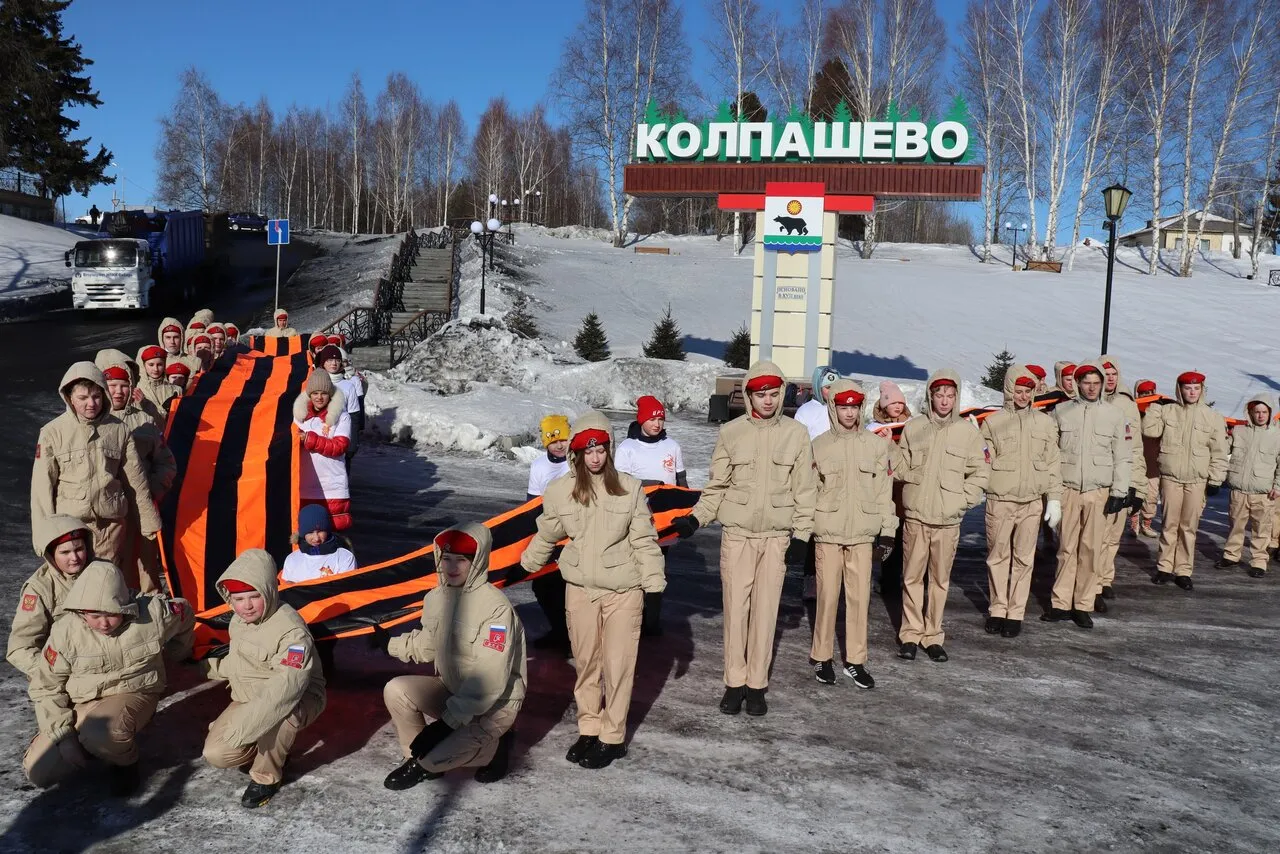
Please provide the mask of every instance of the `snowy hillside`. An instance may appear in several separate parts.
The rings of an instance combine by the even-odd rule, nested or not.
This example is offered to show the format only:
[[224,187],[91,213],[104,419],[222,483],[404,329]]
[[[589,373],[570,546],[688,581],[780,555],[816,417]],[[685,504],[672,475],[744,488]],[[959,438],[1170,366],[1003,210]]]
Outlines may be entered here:
[[70,270],[64,265],[64,253],[80,239],[78,235],[53,226],[0,214],[0,300],[24,298],[65,288],[70,281]]

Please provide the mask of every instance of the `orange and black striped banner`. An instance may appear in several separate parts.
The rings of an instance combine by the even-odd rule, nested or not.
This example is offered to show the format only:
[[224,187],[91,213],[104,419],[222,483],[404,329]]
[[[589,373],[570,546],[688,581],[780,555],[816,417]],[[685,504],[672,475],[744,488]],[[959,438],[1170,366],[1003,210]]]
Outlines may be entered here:
[[[280,598],[300,612],[316,639],[351,637],[371,632],[374,625],[389,627],[420,619],[423,596],[438,584],[431,543],[403,556],[332,577],[281,586]],[[519,565],[521,555],[536,533],[536,521],[541,513],[542,499],[537,498],[485,522],[493,537],[488,580],[496,586],[504,587],[506,572]],[[696,503],[700,492],[670,485],[645,488],[660,539],[672,537],[674,519],[688,513]],[[196,656],[201,657],[227,641],[227,628],[231,613],[213,592],[218,606],[199,609],[196,630]],[[553,561],[532,577],[559,570]],[[210,588],[216,580],[216,574],[208,582]]]
[[298,504],[298,453],[294,436],[292,405],[310,370],[307,356],[301,352],[277,357],[252,352],[237,354],[236,359],[219,359],[200,378],[190,394],[178,399],[169,416],[165,437],[177,460],[178,476],[160,508],[162,520],[162,562],[173,595],[186,597],[198,612],[222,603],[214,585],[218,576],[240,553],[249,548],[265,548],[280,562],[287,555]]
[[279,337],[260,335],[253,335],[246,338],[246,345],[250,350],[270,356],[287,356],[307,353],[306,343],[310,336],[299,336]]

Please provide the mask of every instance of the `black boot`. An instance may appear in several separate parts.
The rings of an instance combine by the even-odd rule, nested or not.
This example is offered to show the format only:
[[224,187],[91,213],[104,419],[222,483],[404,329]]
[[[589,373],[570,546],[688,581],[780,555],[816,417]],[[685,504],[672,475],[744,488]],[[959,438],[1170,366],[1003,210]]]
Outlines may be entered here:
[[1160,585],[1166,584],[1174,579],[1174,575],[1172,573],[1157,571],[1152,579],[1152,583]]
[[765,689],[747,688],[745,698],[745,710],[748,715],[755,716],[763,716],[767,714],[768,708],[765,698]]
[[584,735],[579,737],[569,749],[566,754],[566,760],[576,764],[580,762],[595,745],[599,743],[598,737],[593,735],[589,736]]
[[1019,636],[1022,628],[1022,620],[1017,620],[1005,619],[1001,634],[1003,638],[1015,638]]
[[426,771],[415,758],[409,758],[389,774],[384,780],[384,788],[395,791],[401,791],[409,789],[423,782],[443,776],[438,773]]
[[949,661],[949,657],[942,644],[934,644],[926,647],[925,652],[931,660],[937,663],[943,663]]
[[109,790],[112,797],[127,797],[138,790],[141,781],[137,762],[127,765],[120,766],[114,765],[109,766]]
[[1003,617],[999,617],[989,616],[985,622],[984,629],[987,634],[998,634],[1002,631],[1005,620]]
[[1095,597],[1095,613],[1104,614],[1110,610],[1105,598],[1100,595]]
[[514,739],[514,732],[509,730],[499,738],[494,756],[488,764],[476,770],[473,778],[479,783],[486,784],[496,782],[504,778],[508,772],[510,749]]
[[1059,622],[1071,619],[1071,613],[1065,609],[1051,607],[1041,615],[1040,620],[1047,622]]
[[1089,613],[1081,610],[1073,609],[1070,613],[1071,618],[1077,627],[1084,629],[1091,629],[1094,625],[1093,621]]
[[1248,576],[1252,578],[1262,578],[1266,576],[1267,570],[1263,568],[1251,567],[1248,571]]
[[1214,567],[1220,569],[1231,569],[1240,566],[1240,560],[1229,560],[1224,557],[1215,562]]
[[1109,600],[1115,598],[1115,595],[1112,586],[1108,585],[1103,587],[1101,591],[1101,597]]
[[241,798],[242,807],[253,809],[266,805],[280,789],[282,783],[268,784],[263,784],[256,782],[251,782],[246,789]]
[[1194,587],[1190,576],[1175,576],[1174,581],[1175,585],[1185,591],[1189,592],[1193,591]]
[[909,642],[905,642],[899,645],[898,657],[905,660],[915,660],[918,647],[917,643]]
[[734,687],[726,687],[724,694],[719,704],[719,708],[722,713],[729,715],[737,715],[741,710],[746,696],[747,690],[745,686],[738,686]]
[[624,757],[627,752],[625,743],[611,744],[597,741],[579,762],[579,766],[588,769],[600,769],[608,766],[616,759]]

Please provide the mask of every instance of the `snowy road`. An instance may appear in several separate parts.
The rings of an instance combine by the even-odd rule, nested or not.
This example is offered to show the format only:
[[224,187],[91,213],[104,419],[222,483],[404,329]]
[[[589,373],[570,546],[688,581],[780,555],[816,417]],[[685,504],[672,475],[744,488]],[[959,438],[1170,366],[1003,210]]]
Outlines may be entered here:
[[[338,646],[339,675],[330,685],[328,710],[300,737],[286,786],[268,808],[252,813],[235,805],[246,777],[206,767],[198,758],[204,729],[227,701],[221,688],[195,687],[190,672],[174,673],[175,690],[142,739],[146,791],[124,805],[104,800],[100,780],[39,794],[24,783],[18,763],[34,726],[21,679],[6,667],[1,684],[0,851],[337,851],[350,852],[757,851],[1275,851],[1280,845],[1273,652],[1280,640],[1274,617],[1275,583],[1210,569],[1225,524],[1225,500],[1217,499],[1207,513],[1193,596],[1148,582],[1152,546],[1125,538],[1112,611],[1090,632],[1038,622],[1052,576],[1052,559],[1041,557],[1024,635],[1014,642],[984,635],[985,581],[980,511],[969,513],[952,584],[947,622],[950,664],[893,658],[895,602],[873,599],[869,666],[879,683],[874,691],[816,684],[806,666],[811,618],[799,602],[799,575],[787,578],[767,718],[727,717],[719,713],[721,637],[717,536],[705,531],[670,552],[665,637],[642,642],[628,757],[602,772],[583,771],[561,758],[575,734],[570,703],[573,671],[563,659],[530,660],[530,694],[520,717],[514,771],[501,785],[481,786],[459,773],[400,794],[383,791],[381,781],[399,758],[380,694],[384,682],[407,668],[351,640]],[[448,523],[491,516],[522,496],[526,472],[517,464],[383,446],[360,451],[354,495],[362,561],[402,553]],[[672,429],[684,440],[691,471],[706,470],[712,429],[683,422]],[[7,538],[9,565],[0,601],[13,602],[16,573],[30,571],[24,543]],[[533,635],[544,628],[524,584],[511,591]]]

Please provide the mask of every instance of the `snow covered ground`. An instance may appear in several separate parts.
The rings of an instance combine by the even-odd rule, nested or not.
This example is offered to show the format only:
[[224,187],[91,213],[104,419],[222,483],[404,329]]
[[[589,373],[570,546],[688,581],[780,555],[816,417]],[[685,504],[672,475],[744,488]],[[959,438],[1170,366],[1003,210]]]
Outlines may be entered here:
[[67,289],[70,281],[70,270],[64,266],[64,253],[81,238],[77,233],[47,224],[33,222],[6,215],[0,215],[0,301],[22,299]]

